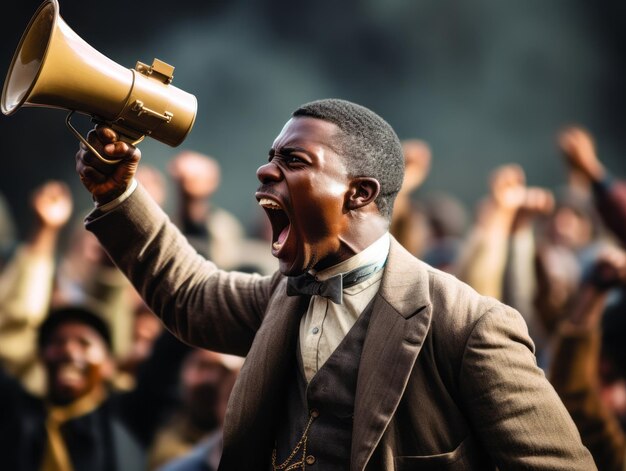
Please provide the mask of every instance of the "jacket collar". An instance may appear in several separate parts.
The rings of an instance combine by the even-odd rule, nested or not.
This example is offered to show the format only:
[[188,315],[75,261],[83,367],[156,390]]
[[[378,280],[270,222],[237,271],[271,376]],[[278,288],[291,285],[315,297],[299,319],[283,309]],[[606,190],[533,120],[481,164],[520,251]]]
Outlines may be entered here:
[[364,469],[388,425],[403,395],[414,365],[430,327],[432,310],[430,301],[427,265],[412,256],[396,240],[392,239],[389,256],[379,292],[375,298],[372,316],[361,356],[356,391],[351,458],[351,470]]

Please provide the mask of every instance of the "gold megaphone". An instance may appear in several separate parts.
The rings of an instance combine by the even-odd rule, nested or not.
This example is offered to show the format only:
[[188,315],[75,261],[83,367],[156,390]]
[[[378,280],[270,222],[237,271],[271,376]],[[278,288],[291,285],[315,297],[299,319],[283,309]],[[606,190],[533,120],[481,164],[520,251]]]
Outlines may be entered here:
[[66,122],[70,130],[104,162],[111,163],[119,162],[103,158],[71,124],[70,119],[74,112],[90,115],[97,121],[105,123],[117,131],[121,139],[134,145],[141,141],[146,135],[171,146],[178,146],[192,129],[198,105],[194,96],[171,85],[175,68],[155,58],[151,66],[138,62],[134,69],[127,69],[97,51],[75,33],[60,16],[58,0],[45,0],[39,7],[25,30],[15,53],[4,84],[1,100],[1,110],[6,115],[14,114],[21,106],[33,106],[59,108],[69,110]]

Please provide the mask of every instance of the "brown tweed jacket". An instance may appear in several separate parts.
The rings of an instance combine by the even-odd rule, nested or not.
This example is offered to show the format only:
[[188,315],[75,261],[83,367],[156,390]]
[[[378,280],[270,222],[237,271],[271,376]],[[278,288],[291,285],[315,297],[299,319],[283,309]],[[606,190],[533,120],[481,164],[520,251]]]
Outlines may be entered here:
[[[393,240],[360,360],[354,414],[350,470],[469,470],[508,469],[588,471],[596,468],[567,412],[536,363],[532,343],[519,313],[491,298],[482,297],[465,284],[420,262]],[[299,322],[308,305],[308,297],[286,297],[286,278],[278,273],[270,277],[222,271],[196,254],[140,186],[128,200],[107,214],[91,213],[86,227],[96,234],[105,248],[170,330],[188,343],[223,352],[248,356],[230,400],[224,431],[224,450],[220,470],[268,470],[273,441],[273,427],[281,413],[286,371],[294,365]]]

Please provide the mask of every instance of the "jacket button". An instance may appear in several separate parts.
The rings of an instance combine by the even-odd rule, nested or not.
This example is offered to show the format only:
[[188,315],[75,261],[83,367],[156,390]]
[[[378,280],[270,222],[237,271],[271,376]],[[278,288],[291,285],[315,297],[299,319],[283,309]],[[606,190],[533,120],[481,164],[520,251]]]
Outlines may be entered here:
[[316,409],[311,409],[310,412],[310,416],[314,418],[316,418],[320,415],[318,410]]
[[308,455],[305,460],[307,465],[312,465],[316,462],[316,458],[312,455]]

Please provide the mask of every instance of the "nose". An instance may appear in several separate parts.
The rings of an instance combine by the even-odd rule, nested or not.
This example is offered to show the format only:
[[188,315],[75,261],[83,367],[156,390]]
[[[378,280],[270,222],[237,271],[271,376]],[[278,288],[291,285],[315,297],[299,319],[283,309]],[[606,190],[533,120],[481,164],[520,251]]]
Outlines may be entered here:
[[272,162],[268,162],[268,163],[258,168],[256,174],[259,181],[264,184],[268,184],[282,180],[282,172],[276,164]]
[[81,346],[78,342],[70,340],[66,340],[60,345],[58,349],[60,357],[66,360],[74,360],[80,357],[82,352]]

